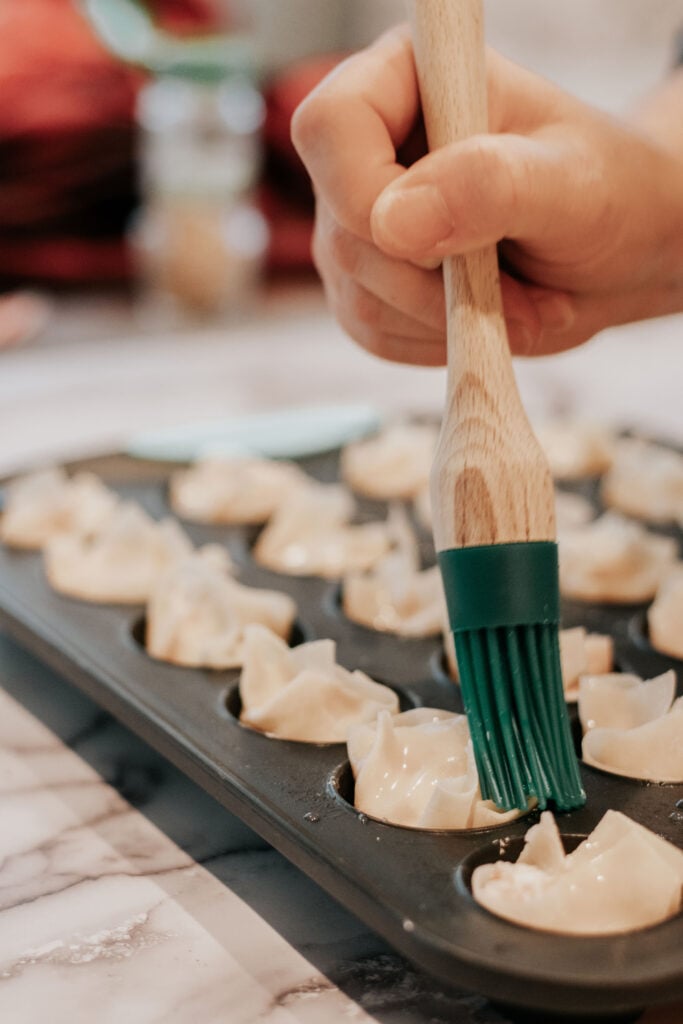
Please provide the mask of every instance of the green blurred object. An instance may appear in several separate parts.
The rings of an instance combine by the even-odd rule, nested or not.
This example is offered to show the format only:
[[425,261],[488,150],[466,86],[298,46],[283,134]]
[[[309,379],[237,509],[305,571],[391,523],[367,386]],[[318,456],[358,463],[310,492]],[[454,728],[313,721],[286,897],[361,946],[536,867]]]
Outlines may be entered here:
[[186,38],[179,38],[157,27],[145,5],[137,0],[80,0],[80,5],[101,39],[111,52],[125,62],[145,69],[156,75],[188,78],[198,82],[213,83],[235,74],[253,77],[255,70],[255,56],[249,37],[244,34],[225,34]]

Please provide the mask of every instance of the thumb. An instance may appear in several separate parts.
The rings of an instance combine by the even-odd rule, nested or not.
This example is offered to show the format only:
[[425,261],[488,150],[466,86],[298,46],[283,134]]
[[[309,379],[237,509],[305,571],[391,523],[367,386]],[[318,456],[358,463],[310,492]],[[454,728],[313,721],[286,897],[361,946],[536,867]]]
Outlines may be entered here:
[[386,187],[374,203],[371,218],[373,240],[378,247],[391,256],[417,261],[472,251],[508,238],[553,245],[553,238],[566,240],[568,230],[577,228],[577,218],[586,213],[578,209],[577,183],[566,169],[572,164],[563,146],[518,135],[482,135],[445,147],[426,156]]

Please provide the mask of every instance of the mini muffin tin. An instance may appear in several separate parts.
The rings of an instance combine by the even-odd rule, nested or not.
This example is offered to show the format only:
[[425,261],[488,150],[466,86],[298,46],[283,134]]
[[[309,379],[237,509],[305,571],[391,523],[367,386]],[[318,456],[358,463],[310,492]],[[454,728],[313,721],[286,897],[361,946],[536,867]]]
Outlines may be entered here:
[[[526,930],[492,915],[474,902],[468,884],[475,864],[518,855],[523,834],[537,818],[536,812],[505,826],[474,832],[421,831],[384,824],[357,812],[353,806],[353,781],[343,745],[318,746],[270,739],[239,724],[238,672],[194,670],[154,661],[144,652],[144,608],[86,604],[54,593],[45,582],[40,554],[16,552],[0,546],[0,620],[20,641],[160,751],[412,961],[447,985],[469,988],[508,1004],[557,1014],[612,1015],[683,997],[683,915],[641,932],[606,938],[579,938]],[[350,622],[341,611],[339,583],[274,574],[254,564],[250,552],[257,530],[184,524],[195,543],[225,542],[246,584],[284,589],[297,600],[299,611],[292,643],[323,636],[336,639],[339,661],[395,688],[404,707],[426,705],[461,711],[459,689],[445,673],[440,638],[415,640],[378,633]],[[618,777],[582,765],[588,799],[585,808],[557,817],[568,850],[588,834],[608,808],[618,809],[683,848],[683,785],[655,785]],[[678,663],[651,650],[646,637],[644,606],[609,607],[565,603],[563,623],[612,634],[619,668],[650,677]],[[77,466],[94,470],[126,496],[138,500],[153,516],[167,515],[166,465],[113,456]],[[337,478],[337,454],[304,460],[303,468],[323,481]],[[360,520],[384,518],[385,504],[360,501]],[[421,536],[424,560],[433,559],[429,538]]]

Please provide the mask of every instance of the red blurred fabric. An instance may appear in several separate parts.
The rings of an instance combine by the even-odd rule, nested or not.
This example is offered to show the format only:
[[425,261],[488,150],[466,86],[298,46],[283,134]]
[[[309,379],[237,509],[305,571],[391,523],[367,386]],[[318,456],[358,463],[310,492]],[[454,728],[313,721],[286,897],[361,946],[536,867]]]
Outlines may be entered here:
[[[0,4],[0,260],[0,280],[7,284],[28,279],[60,282],[109,280],[125,277],[129,270],[122,235],[135,200],[133,109],[141,77],[112,58],[101,45],[73,0],[14,0]],[[156,0],[153,6],[161,21],[174,30],[202,29],[213,24],[214,12],[208,0]]]
[[297,106],[314,87],[341,59],[341,55],[327,55],[308,59],[280,73],[266,90],[266,119],[264,132],[265,152],[265,171],[261,205],[270,223],[271,234],[269,265],[275,270],[304,269],[311,266],[311,239],[313,223],[314,199],[308,175],[292,144],[290,130],[291,118]]
[[[32,281],[68,284],[124,280],[131,272],[123,236],[136,201],[134,106],[143,75],[117,61],[106,51],[73,0],[0,0],[0,286]],[[302,98],[339,58],[315,58],[281,74],[266,91],[265,172],[261,193],[263,208],[271,224],[270,265],[278,269],[309,266],[313,200],[307,176],[291,144],[289,132],[292,113]],[[161,25],[174,32],[201,32],[216,26],[214,0],[151,0],[148,5]],[[225,27],[225,5],[221,6],[221,24]]]

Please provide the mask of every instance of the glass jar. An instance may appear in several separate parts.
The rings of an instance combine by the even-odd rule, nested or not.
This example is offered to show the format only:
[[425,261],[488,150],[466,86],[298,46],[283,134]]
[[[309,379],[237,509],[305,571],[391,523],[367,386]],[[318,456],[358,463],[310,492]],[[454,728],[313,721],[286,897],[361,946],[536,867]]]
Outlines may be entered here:
[[143,203],[130,235],[143,281],[152,295],[171,302],[177,310],[212,317],[241,308],[253,293],[261,274],[268,238],[267,225],[253,198],[261,163],[260,132],[264,116],[264,101],[249,77],[243,74],[194,76],[177,74],[157,78],[142,89],[138,102],[140,172]]

